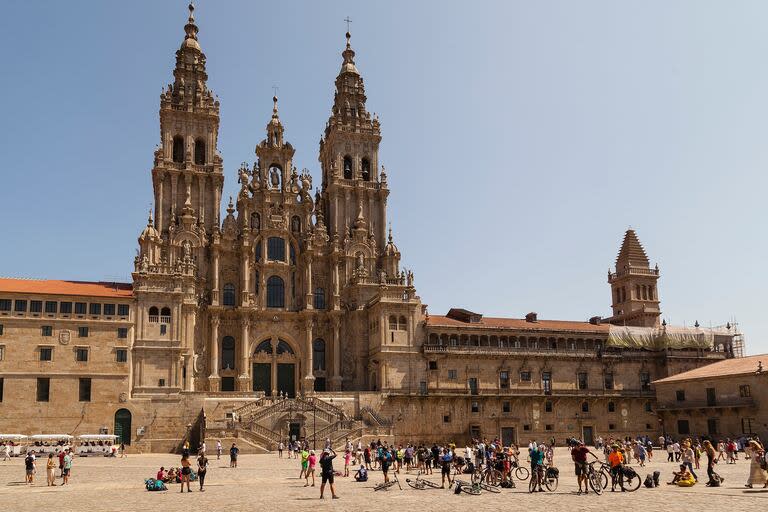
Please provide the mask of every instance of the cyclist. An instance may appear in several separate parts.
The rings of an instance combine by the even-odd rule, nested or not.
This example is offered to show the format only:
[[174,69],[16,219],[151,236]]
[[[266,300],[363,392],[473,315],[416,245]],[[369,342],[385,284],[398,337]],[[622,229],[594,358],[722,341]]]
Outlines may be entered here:
[[575,472],[579,488],[578,494],[582,494],[582,481],[584,486],[584,493],[588,495],[587,466],[587,455],[591,454],[597,458],[595,454],[585,446],[584,442],[580,440],[576,442],[576,446],[572,449],[571,454],[573,460],[575,464]]
[[624,459],[622,454],[619,450],[619,446],[615,444],[611,447],[611,451],[608,457],[610,466],[612,492],[615,492],[615,485],[618,483],[623,493],[625,490],[623,487],[623,465]]
[[[544,476],[543,466],[544,458],[544,446],[542,445],[537,448],[531,448],[529,452],[531,464],[531,478],[536,478],[536,483],[533,489],[537,492],[543,492],[542,483]],[[539,487],[536,490],[535,486]]]

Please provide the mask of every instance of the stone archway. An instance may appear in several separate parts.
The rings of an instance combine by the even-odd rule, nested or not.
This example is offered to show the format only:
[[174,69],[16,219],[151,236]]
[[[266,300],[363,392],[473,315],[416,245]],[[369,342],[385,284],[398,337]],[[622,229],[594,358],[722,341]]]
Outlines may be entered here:
[[263,392],[267,396],[275,396],[283,394],[291,398],[295,397],[298,389],[300,370],[300,357],[296,344],[286,337],[279,335],[274,335],[267,338],[263,338],[257,342],[251,352],[250,362],[252,371],[252,391]]

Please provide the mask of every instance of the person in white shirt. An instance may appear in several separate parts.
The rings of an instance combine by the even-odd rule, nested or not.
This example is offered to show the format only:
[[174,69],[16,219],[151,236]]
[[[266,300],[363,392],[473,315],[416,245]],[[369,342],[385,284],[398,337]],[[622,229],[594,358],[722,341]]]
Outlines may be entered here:
[[681,451],[680,444],[676,441],[673,445],[673,450],[675,461],[679,462],[680,458]]

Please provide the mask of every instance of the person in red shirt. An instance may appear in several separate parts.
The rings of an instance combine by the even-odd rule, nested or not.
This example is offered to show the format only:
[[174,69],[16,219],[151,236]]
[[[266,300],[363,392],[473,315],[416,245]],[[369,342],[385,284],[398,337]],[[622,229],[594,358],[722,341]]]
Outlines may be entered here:
[[578,494],[582,494],[582,481],[584,485],[584,493],[588,495],[587,470],[587,455],[591,454],[596,457],[585,445],[582,441],[579,441],[577,445],[571,451],[572,458],[575,464],[575,473],[577,477],[577,482],[579,486]]
[[61,476],[63,477],[64,463],[64,458],[65,454],[64,450],[61,450],[58,454],[59,463],[59,467],[61,472]]
[[161,467],[157,473],[156,476],[156,480],[164,481],[166,476],[165,470],[164,467]]

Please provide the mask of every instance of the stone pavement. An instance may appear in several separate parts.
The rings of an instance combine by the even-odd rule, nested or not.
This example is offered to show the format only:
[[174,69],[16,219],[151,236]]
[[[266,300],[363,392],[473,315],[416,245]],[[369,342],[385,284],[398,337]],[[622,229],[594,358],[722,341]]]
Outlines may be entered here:
[[[71,486],[50,488],[46,486],[44,463],[40,465],[34,486],[25,486],[23,458],[0,462],[0,501],[8,511],[19,512],[47,510],[62,511],[113,511],[158,510],[165,512],[200,510],[252,511],[258,507],[271,506],[281,510],[364,511],[385,509],[429,511],[464,510],[470,509],[483,510],[516,507],[553,512],[565,511],[622,509],[649,511],[730,510],[768,507],[768,490],[743,488],[748,472],[748,463],[742,459],[735,465],[719,464],[717,470],[726,480],[724,487],[711,489],[699,484],[691,488],[679,488],[664,484],[654,489],[641,488],[634,493],[577,496],[572,464],[565,449],[557,449],[554,462],[561,470],[560,486],[555,493],[527,494],[527,482],[520,483],[517,489],[504,489],[501,494],[484,493],[480,496],[456,495],[447,490],[414,490],[406,485],[405,478],[416,476],[401,474],[402,489],[373,492],[373,486],[383,480],[380,471],[371,471],[368,483],[357,483],[351,478],[336,477],[339,500],[330,500],[330,492],[324,502],[319,500],[319,477],[316,488],[303,488],[303,480],[298,480],[299,464],[295,459],[278,459],[276,455],[245,455],[240,457],[239,468],[229,469],[227,456],[219,460],[212,458],[204,493],[198,492],[197,483],[193,483],[193,494],[179,493],[179,485],[171,485],[168,492],[146,492],[142,480],[154,475],[160,466],[179,466],[180,456],[160,454],[132,455],[124,459],[75,458]],[[658,468],[662,473],[662,481],[668,480],[675,464],[655,460],[644,468],[636,467],[642,476]],[[698,474],[705,482],[707,473],[704,467]],[[343,461],[338,456],[336,469],[343,469]],[[439,482],[439,475],[432,475],[431,480]]]

